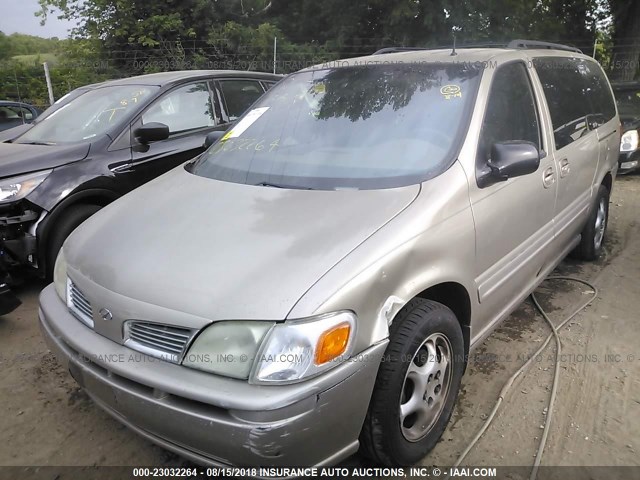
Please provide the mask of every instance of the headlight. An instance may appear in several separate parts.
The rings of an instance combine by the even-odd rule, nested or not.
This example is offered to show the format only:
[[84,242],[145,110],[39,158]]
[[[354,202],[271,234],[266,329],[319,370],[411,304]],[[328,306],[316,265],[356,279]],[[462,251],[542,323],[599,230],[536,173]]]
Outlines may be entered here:
[[67,265],[65,256],[63,248],[61,248],[55,263],[53,275],[55,289],[59,296],[63,301],[66,305],[67,279]]
[[637,150],[639,145],[639,136],[637,130],[629,130],[622,135],[621,139],[620,152],[631,152]]
[[252,365],[265,334],[273,327],[273,322],[249,321],[224,321],[215,323],[199,334],[183,359],[183,365],[189,367],[239,379],[247,379],[251,370]]
[[276,325],[267,337],[255,363],[252,380],[258,383],[290,383],[314,376],[335,366],[349,358],[352,352],[356,323],[356,316],[349,312],[340,312],[297,322],[285,323]]
[[325,371],[349,358],[352,352],[356,323],[356,316],[349,312],[340,312],[297,321],[276,324],[264,321],[224,321],[214,323],[199,334],[183,359],[184,366],[239,379],[249,379],[254,383],[291,383],[311,377]]
[[48,170],[16,177],[8,178],[0,181],[0,203],[6,203],[22,199],[31,193],[34,189],[38,187],[51,172],[51,170]]

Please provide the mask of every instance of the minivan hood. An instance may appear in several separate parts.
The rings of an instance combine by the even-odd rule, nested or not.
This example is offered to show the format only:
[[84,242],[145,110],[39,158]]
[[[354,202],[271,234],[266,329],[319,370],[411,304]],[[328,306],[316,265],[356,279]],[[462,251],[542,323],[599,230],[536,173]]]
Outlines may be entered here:
[[83,159],[88,155],[90,147],[88,143],[69,145],[37,145],[13,143],[0,143],[0,178],[4,178],[40,170],[50,169]]
[[320,191],[281,189],[223,182],[193,175],[179,167],[123,197],[89,219],[70,236],[64,248],[69,266],[89,280],[113,292],[133,299],[212,320],[258,319],[283,320],[298,299],[324,274],[351,251],[410,204],[421,190],[419,185],[384,190]]

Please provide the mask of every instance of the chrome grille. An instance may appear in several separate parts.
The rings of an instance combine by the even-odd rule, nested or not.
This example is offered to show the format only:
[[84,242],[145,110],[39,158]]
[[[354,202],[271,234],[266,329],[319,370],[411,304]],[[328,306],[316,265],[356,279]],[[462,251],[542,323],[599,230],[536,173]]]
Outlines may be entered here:
[[189,343],[195,332],[190,329],[139,321],[129,321],[125,323],[125,345],[135,350],[176,363],[180,361]]
[[80,320],[88,326],[92,328],[94,327],[92,306],[89,301],[78,287],[74,283],[71,279],[68,279],[67,284],[67,304],[70,311],[73,314]]

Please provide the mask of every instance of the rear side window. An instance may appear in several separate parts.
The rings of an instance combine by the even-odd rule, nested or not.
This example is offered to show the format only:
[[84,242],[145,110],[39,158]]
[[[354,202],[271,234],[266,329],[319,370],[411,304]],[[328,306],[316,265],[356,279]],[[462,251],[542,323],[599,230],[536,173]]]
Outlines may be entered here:
[[591,103],[594,119],[590,120],[591,126],[599,126],[614,118],[616,114],[615,103],[607,78],[601,68],[596,63],[584,61],[587,84],[587,90]]
[[244,113],[264,92],[263,88],[259,82],[251,80],[222,80],[220,83],[226,106],[226,110],[230,121],[234,121]]
[[483,122],[477,154],[477,159],[479,166],[483,166],[489,158],[492,144],[511,141],[530,141],[540,149],[540,130],[534,97],[526,68],[523,63],[518,62],[504,65],[497,70],[492,82],[486,110]]
[[579,139],[591,129],[596,128],[615,116],[615,108],[607,81],[598,65],[581,59],[558,57],[535,58],[533,62],[542,84],[549,108],[553,127],[556,148],[560,149]]

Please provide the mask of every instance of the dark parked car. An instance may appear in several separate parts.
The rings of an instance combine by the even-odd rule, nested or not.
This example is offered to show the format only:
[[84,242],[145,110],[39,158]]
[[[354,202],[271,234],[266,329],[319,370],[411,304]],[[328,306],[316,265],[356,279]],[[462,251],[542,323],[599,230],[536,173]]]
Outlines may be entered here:
[[[191,159],[204,151],[205,138],[213,131],[223,131],[272,85],[281,78],[277,75],[249,72],[223,71],[184,71],[152,74],[82,87],[61,99],[32,124],[19,127],[0,133],[0,268],[12,274],[21,270],[15,267],[31,266],[42,276],[50,275],[57,254],[64,240],[84,220],[112,201],[144,183]],[[5,280],[11,285],[12,279],[10,274]]]
[[37,118],[40,113],[38,109],[31,105],[22,102],[4,101],[0,101],[0,132],[20,125],[32,123]]
[[623,127],[623,132],[621,140],[619,163],[619,173],[628,173],[640,167],[640,144],[639,140],[640,122],[640,82],[626,82],[612,85],[617,102],[619,114]]

